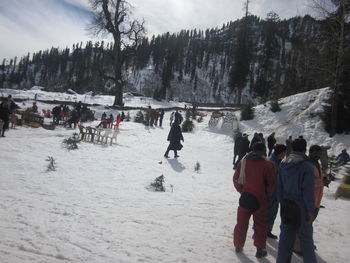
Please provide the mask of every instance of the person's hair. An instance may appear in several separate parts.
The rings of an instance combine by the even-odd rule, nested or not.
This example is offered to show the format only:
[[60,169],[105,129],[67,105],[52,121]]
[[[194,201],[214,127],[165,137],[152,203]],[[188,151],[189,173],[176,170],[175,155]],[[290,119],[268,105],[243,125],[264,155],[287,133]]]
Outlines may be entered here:
[[282,153],[287,151],[287,147],[285,145],[281,144],[276,144],[274,147],[274,153],[276,156]]
[[322,151],[322,147],[318,145],[312,145],[309,149],[309,153],[319,152]]
[[257,151],[266,152],[266,147],[264,143],[260,142],[257,142],[253,144],[252,149],[253,151]]
[[299,138],[295,139],[292,143],[292,147],[293,151],[298,152],[305,152],[306,150],[307,143],[305,139]]

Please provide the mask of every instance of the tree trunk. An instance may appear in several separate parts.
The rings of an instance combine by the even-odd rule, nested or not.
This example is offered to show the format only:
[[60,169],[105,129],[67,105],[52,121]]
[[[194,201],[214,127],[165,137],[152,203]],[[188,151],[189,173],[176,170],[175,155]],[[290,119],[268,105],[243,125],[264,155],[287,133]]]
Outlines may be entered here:
[[339,33],[337,37],[337,42],[336,49],[337,47],[336,57],[335,74],[333,91],[332,106],[331,115],[331,119],[330,136],[332,137],[336,134],[337,130],[338,118],[338,104],[340,92],[339,90],[340,82],[342,75],[344,71],[343,65],[344,59],[344,32],[346,12],[345,3],[341,1],[340,8],[340,12],[338,20],[339,26]]
[[114,73],[115,93],[115,97],[114,101],[113,106],[123,106],[123,87],[124,83],[122,79],[122,66],[121,68],[122,63],[121,59],[120,42],[120,38],[117,36],[115,36],[114,39],[115,40],[113,49],[114,57],[114,61],[113,65]]

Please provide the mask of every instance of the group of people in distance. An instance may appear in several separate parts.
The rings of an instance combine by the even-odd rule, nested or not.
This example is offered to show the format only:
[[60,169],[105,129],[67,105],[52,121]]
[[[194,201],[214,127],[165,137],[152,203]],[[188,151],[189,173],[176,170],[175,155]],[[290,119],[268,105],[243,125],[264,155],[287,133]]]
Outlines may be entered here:
[[[265,141],[261,135],[255,134],[253,139],[256,138],[254,143],[250,144],[246,134],[239,134],[236,140],[239,149],[235,148],[234,165],[236,169],[233,176],[233,185],[240,194],[239,204],[237,212],[237,222],[234,228],[233,241],[236,253],[241,253],[245,244],[250,217],[253,216],[254,224],[254,245],[256,249],[256,257],[261,258],[267,256],[266,245],[267,238],[278,239],[272,232],[275,219],[280,205],[281,222],[277,258],[277,263],[291,262],[292,253],[295,252],[303,257],[304,262],[311,263],[316,262],[315,247],[313,239],[313,222],[316,218],[320,209],[324,185],[328,185],[328,179],[323,174],[319,161],[324,149],[318,145],[311,145],[306,156],[307,142],[302,136],[296,139],[288,138],[285,144],[277,144],[273,132],[268,138],[268,155]],[[236,152],[239,159],[235,162]]]
[[[96,127],[96,128],[100,128],[102,125],[102,128],[112,128],[114,120],[114,117],[112,113],[111,113],[108,118],[107,115],[104,111],[103,114],[101,116],[101,121]],[[120,124],[126,117],[124,111],[121,111],[123,112],[117,114],[116,119],[115,125],[115,129],[118,129]]]

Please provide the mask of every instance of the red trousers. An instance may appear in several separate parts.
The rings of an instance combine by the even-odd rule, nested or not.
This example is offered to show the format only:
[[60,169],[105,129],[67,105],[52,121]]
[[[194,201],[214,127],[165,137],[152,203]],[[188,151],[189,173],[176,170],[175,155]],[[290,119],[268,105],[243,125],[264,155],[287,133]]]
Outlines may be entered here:
[[234,229],[234,237],[233,242],[235,247],[243,248],[246,240],[247,231],[249,226],[249,222],[251,215],[253,215],[254,227],[253,225],[254,233],[254,245],[258,248],[266,248],[267,230],[267,222],[266,224],[267,217],[266,213],[267,213],[267,204],[260,204],[260,208],[255,212],[253,213],[249,210],[244,208],[238,207],[237,216],[237,223]]

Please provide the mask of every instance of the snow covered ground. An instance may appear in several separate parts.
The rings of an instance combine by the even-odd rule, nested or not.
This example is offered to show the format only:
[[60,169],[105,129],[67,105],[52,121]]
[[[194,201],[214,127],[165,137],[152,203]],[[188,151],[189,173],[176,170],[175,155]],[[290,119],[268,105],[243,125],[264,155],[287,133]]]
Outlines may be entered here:
[[[166,112],[163,128],[149,128],[134,122],[122,122],[117,144],[110,146],[81,142],[78,149],[69,151],[63,147],[62,142],[76,131],[59,127],[52,131],[40,128],[18,127],[7,132],[5,138],[0,138],[0,263],[49,262],[111,262],[194,262],[275,262],[277,241],[267,240],[268,257],[259,261],[255,257],[251,227],[243,254],[235,254],[232,242],[232,232],[235,222],[239,195],[234,189],[232,182],[232,138],[219,129],[208,129],[209,114],[202,123],[196,123],[193,133],[184,133],[184,149],[179,152],[180,158],[165,159],[163,155],[167,146],[168,123],[170,112]],[[252,135],[256,131],[269,135],[272,131],[276,132],[278,142],[284,142],[286,137],[303,135],[308,141],[309,145],[320,144],[331,146],[330,154],[336,154],[343,148],[350,148],[349,135],[337,135],[331,139],[323,130],[318,115],[323,100],[327,95],[326,88],[282,99],[282,111],[275,114],[270,111],[268,105],[256,106],[256,119],[239,123],[241,130]],[[334,200],[333,196],[340,182],[333,182],[325,191],[322,203],[326,208],[322,209],[314,225],[314,236],[319,262],[348,262],[350,241],[349,200],[341,199]],[[165,177],[166,192],[151,192],[145,188],[162,173]],[[147,98],[145,106],[173,107],[176,103],[160,103]],[[74,95],[40,92],[37,97],[46,96],[50,100]],[[57,171],[46,172],[48,155],[57,161]],[[93,98],[94,102],[104,105],[113,103],[113,97],[101,96],[100,100]],[[126,105],[143,105],[139,98],[130,97]],[[33,98],[19,91],[12,91],[13,97]],[[277,217],[273,232],[278,234],[280,221]],[[98,117],[105,110],[102,106],[94,108]],[[54,107],[38,102],[39,109]],[[196,162],[200,162],[200,172],[194,171]],[[302,262],[301,258],[293,256],[293,262]],[[31,101],[25,101],[23,107],[31,105]],[[10,92],[0,90],[5,96]],[[116,114],[115,109],[106,112]],[[135,115],[136,111],[131,111],[131,116]],[[91,102],[87,96],[85,102]]]

